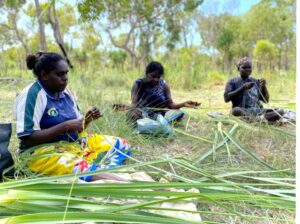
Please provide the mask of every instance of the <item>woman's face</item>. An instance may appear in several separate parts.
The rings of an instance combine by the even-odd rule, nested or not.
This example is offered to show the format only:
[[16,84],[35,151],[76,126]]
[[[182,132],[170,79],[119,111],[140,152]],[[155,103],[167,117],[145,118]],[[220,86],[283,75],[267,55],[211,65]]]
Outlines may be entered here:
[[154,86],[156,86],[158,84],[161,77],[161,76],[162,75],[157,72],[154,72],[146,74],[146,80],[147,84],[148,84],[153,87]]
[[247,78],[251,75],[252,71],[252,66],[251,62],[247,62],[243,63],[242,66],[241,64],[239,68],[240,76],[243,78]]
[[69,67],[66,61],[65,60],[61,60],[57,62],[55,69],[51,71],[47,74],[44,73],[46,72],[42,72],[42,77],[41,77],[43,82],[52,93],[56,93],[64,91],[67,85],[68,81],[68,77]]

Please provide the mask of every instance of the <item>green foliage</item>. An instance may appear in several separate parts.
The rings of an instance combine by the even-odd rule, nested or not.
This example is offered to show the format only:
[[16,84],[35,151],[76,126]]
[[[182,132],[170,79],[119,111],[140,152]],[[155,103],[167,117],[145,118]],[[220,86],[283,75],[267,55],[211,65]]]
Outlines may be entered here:
[[274,44],[267,40],[258,40],[255,47],[254,52],[253,51],[256,60],[260,69],[262,68],[260,66],[264,65],[265,67],[270,66],[267,68],[270,68],[278,56],[278,50]]
[[218,48],[223,50],[224,52],[229,50],[230,49],[230,45],[231,45],[234,39],[233,32],[233,31],[227,29],[223,29],[223,31],[222,29],[217,40],[217,46]]
[[177,88],[192,89],[199,88],[202,84],[204,79],[207,74],[207,71],[211,69],[210,64],[210,59],[208,55],[199,53],[197,48],[182,48],[175,51],[170,52],[166,53],[163,57],[157,59],[163,63],[163,65],[166,69],[166,78],[171,86],[176,86]]
[[[75,10],[74,6],[64,1],[41,2],[42,17],[46,27],[50,27],[48,17],[48,9],[51,4],[56,4],[56,11],[59,21],[61,33],[66,45],[67,50],[75,64],[78,63],[82,66],[94,67],[110,67],[108,59],[112,61],[113,66],[121,63],[123,68],[142,70],[147,63],[155,58],[164,58],[165,50],[171,55],[177,54],[183,46],[187,48],[197,48],[199,54],[208,55],[207,61],[201,60],[182,54],[183,59],[172,57],[172,60],[180,61],[180,66],[172,65],[176,73],[187,73],[185,67],[192,66],[184,85],[187,88],[193,88],[198,85],[192,84],[194,77],[198,83],[202,78],[207,76],[207,70],[202,71],[202,66],[209,69],[227,72],[234,70],[233,62],[238,61],[240,57],[249,56],[263,63],[257,64],[260,69],[273,71],[295,69],[296,42],[295,27],[295,0],[284,0],[278,1],[262,0],[243,15],[236,16],[229,13],[215,14],[211,12],[202,12],[199,7],[203,0],[167,1],[160,0],[150,1],[124,0],[119,1],[79,0],[76,4],[79,15]],[[0,38],[0,44],[3,49],[19,47],[22,43],[16,32],[29,46],[29,52],[37,52],[38,38],[35,29],[28,33],[21,25],[17,31],[14,27],[13,16],[14,14],[18,25],[21,13],[31,18],[30,26],[34,27],[37,23],[34,3],[24,4],[26,0],[14,0],[12,1],[5,1],[2,10],[5,19],[0,22],[0,30],[2,34]],[[189,46],[188,42],[193,38],[189,29],[195,28],[195,22],[199,28],[198,32],[201,37],[201,46]],[[111,45],[121,51],[127,55],[110,55]],[[47,46],[55,39],[47,37]],[[97,62],[91,62],[93,55],[97,55]],[[272,46],[266,43],[261,46],[260,40],[268,41]],[[18,61],[18,67],[25,67],[25,63],[21,66]],[[59,48],[50,47],[51,51]],[[186,66],[181,64],[186,60]],[[268,52],[264,54],[267,46]],[[106,42],[108,37],[111,42]],[[166,62],[171,64],[168,58]],[[179,68],[185,70],[180,72]]]
[[[96,21],[107,20],[106,24],[102,23],[104,30],[108,33],[112,43],[116,47],[125,50],[129,55],[134,65],[138,66],[140,61],[145,65],[151,58],[151,53],[156,42],[156,37],[159,35],[163,35],[165,40],[165,46],[169,49],[174,49],[176,44],[180,41],[182,27],[178,25],[181,18],[184,14],[194,11],[203,2],[202,0],[194,1],[187,0],[183,1],[165,1],[161,0],[149,1],[125,0],[119,1],[101,1],[81,0],[78,4],[78,10],[81,15],[81,18],[86,21]],[[112,30],[119,30],[123,27],[128,27],[130,31],[127,32],[123,41],[119,42],[115,39],[121,39],[112,35]]]
[[266,58],[271,60],[272,59],[275,57],[276,57],[277,51],[276,46],[274,44],[267,40],[258,40],[256,44],[256,46],[254,50],[254,55],[260,59]]
[[4,5],[9,8],[16,8],[20,7],[26,3],[26,0],[4,0]]
[[[218,66],[217,62],[221,60],[220,64],[224,70],[230,71],[232,67],[232,62],[237,60],[242,57],[247,56],[251,57],[255,46],[258,41],[263,39],[273,43],[278,50],[278,55],[272,66],[267,66],[273,71],[275,68],[282,69],[282,63],[287,70],[289,66],[294,66],[294,61],[291,64],[287,63],[295,55],[293,51],[295,47],[294,43],[295,27],[295,0],[281,1],[267,1],[262,0],[251,8],[245,15],[239,16],[234,16],[226,13],[218,15],[210,14],[199,15],[198,20],[199,32],[203,41],[203,45],[211,52],[214,58],[214,63]],[[215,51],[216,50],[221,54],[221,59]]]
[[83,44],[82,42],[81,48],[85,50],[84,51],[90,52],[95,51],[101,42],[101,36],[96,30],[93,24],[86,24],[85,26],[81,26],[81,37],[83,40]]
[[295,0],[283,1],[262,1],[251,8],[245,16],[246,21],[246,25],[248,30],[247,34],[248,34],[250,39],[255,42],[258,39],[267,39],[274,43],[279,44],[286,40],[286,39],[290,39],[290,34],[294,32],[292,32],[292,28],[294,23],[293,10],[293,5],[295,4]]
[[77,5],[78,6],[78,10],[81,14],[81,17],[85,20],[94,20],[100,17],[98,16],[105,10],[105,6],[103,5],[103,1],[85,0],[83,1],[79,1]]
[[224,85],[225,81],[226,81],[225,79],[225,75],[221,73],[218,71],[210,71],[210,73],[209,71],[205,80],[206,85],[210,86],[211,85]]
[[[69,29],[73,26],[75,26],[78,22],[75,13],[74,7],[68,3],[62,2],[62,6],[58,8],[56,8],[56,14],[58,18],[59,22],[60,30],[62,34],[62,35],[67,34],[69,33]],[[45,10],[43,17],[45,24],[50,24],[50,23],[47,10],[50,6],[50,4],[55,4],[52,2],[50,3],[48,3],[41,5],[42,10]]]
[[114,66],[118,67],[122,66],[123,68],[127,55],[124,51],[110,51],[109,53],[109,57]]

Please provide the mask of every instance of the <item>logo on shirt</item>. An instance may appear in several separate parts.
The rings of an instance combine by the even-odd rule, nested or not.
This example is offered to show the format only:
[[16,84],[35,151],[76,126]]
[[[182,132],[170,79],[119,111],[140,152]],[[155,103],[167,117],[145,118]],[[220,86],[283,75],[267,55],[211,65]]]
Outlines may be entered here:
[[47,113],[48,113],[49,116],[53,117],[57,117],[58,115],[58,110],[57,112],[56,108],[53,107],[49,109]]

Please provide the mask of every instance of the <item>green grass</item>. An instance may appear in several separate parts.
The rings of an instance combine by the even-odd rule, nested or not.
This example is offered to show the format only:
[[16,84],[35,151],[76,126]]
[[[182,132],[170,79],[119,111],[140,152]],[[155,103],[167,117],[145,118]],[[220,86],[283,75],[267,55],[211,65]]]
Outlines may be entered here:
[[[103,114],[102,118],[92,124],[87,131],[124,137],[134,146],[134,160],[128,160],[127,165],[143,164],[134,169],[146,170],[156,180],[164,176],[167,171],[184,178],[179,183],[184,183],[186,179],[198,182],[224,183],[224,180],[232,182],[234,186],[244,183],[263,183],[278,182],[278,178],[295,178],[295,150],[296,146],[295,125],[278,126],[256,123],[246,123],[240,120],[228,116],[231,105],[223,102],[224,82],[220,83],[221,78],[217,84],[211,83],[199,83],[199,89],[187,90],[183,89],[177,76],[170,74],[166,76],[170,84],[173,98],[177,102],[191,99],[202,103],[199,109],[185,109],[187,115],[181,124],[177,127],[178,131],[174,137],[159,137],[136,135],[134,130],[125,120],[125,112],[114,112],[111,108],[112,103],[130,103],[130,89],[134,80],[140,76],[134,72],[127,72],[121,73],[111,70],[100,70],[93,73],[87,72],[84,77],[79,73],[71,72],[69,88],[76,94],[81,112],[84,113],[93,106],[98,106]],[[246,188],[252,193],[253,202],[245,200],[227,202],[215,195],[215,201],[205,200],[197,200],[202,219],[206,221],[241,223],[251,223],[259,221],[259,223],[293,223],[295,214],[293,210],[294,203],[289,204],[288,208],[283,206],[286,202],[277,202],[283,207],[275,207],[268,203],[262,203],[255,199],[256,190],[252,188]],[[288,73],[261,75],[266,78],[271,97],[270,103],[264,108],[279,107],[295,110],[296,105],[295,92],[295,75],[292,71]],[[16,95],[34,79],[28,72],[17,71],[12,74],[23,74],[16,82],[0,82],[0,121],[16,123],[12,112],[13,102]],[[224,119],[212,119],[207,116],[208,111],[217,111],[227,115]],[[156,169],[143,165],[145,162],[159,160],[164,158],[172,161],[154,164]],[[19,145],[14,130],[9,149],[14,152]],[[232,141],[222,142],[235,124],[237,126],[231,137]],[[268,187],[280,191],[283,187],[284,179],[279,186]],[[233,174],[241,171],[248,171],[251,173],[239,174]],[[278,172],[271,171],[269,167],[284,171]],[[259,193],[265,195],[273,194],[269,191]],[[209,189],[208,193],[210,198],[214,193]],[[199,191],[204,193],[208,190],[203,188]],[[213,144],[201,139],[209,139]],[[126,213],[129,221],[131,213]],[[182,158],[175,161],[169,158]],[[204,158],[199,162],[195,163],[199,158]],[[178,182],[175,175],[173,181]],[[229,79],[224,74],[224,80]],[[41,178],[35,181],[41,183]],[[90,222],[95,217],[91,216]],[[224,191],[220,196],[224,197]],[[178,188],[183,187],[179,184]]]

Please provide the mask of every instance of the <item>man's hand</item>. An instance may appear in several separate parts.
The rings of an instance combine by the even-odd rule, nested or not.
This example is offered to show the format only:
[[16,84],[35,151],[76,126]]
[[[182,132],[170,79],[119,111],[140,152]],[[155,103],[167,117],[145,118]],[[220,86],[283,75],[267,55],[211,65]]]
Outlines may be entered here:
[[94,120],[96,120],[102,116],[98,108],[96,107],[94,107],[88,111],[85,116],[85,124],[87,124]]
[[255,82],[248,82],[243,85],[243,89],[246,90],[251,89],[255,84]]
[[193,101],[188,101],[184,102],[184,107],[193,108],[198,108],[196,107],[200,106],[201,103],[200,103]]

